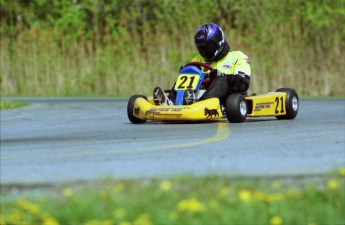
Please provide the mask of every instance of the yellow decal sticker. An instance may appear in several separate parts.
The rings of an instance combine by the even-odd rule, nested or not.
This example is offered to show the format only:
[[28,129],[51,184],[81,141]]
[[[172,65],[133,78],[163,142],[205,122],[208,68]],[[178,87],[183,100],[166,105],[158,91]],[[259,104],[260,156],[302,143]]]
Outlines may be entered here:
[[206,117],[206,119],[211,118],[215,117],[213,118],[215,118],[220,116],[218,112],[219,107],[219,105],[217,109],[211,109],[205,108],[204,110],[204,114]]
[[262,108],[263,109],[268,109],[272,107],[270,106],[274,103],[272,102],[260,102],[262,103],[257,103],[254,110],[256,112],[260,112]]
[[182,108],[170,108],[166,107],[168,108],[152,108],[146,112],[151,113],[160,114],[162,112],[180,112],[184,109]]

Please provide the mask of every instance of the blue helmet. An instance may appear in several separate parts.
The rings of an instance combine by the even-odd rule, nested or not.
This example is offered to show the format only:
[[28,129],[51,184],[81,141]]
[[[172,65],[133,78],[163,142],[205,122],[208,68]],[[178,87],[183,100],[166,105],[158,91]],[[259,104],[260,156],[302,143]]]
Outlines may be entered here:
[[226,40],[223,32],[221,28],[217,25],[213,23],[208,23],[210,24],[205,24],[203,25],[196,31],[195,36],[195,44],[197,48],[199,53],[205,60],[209,62],[214,60],[221,53],[225,46]]

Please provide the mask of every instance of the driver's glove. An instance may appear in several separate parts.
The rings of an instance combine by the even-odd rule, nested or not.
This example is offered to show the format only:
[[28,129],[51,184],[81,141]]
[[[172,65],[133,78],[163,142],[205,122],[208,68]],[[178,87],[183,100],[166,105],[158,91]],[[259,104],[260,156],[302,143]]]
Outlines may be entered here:
[[224,76],[225,74],[220,71],[216,69],[212,70],[209,74],[209,77],[212,79],[216,78],[218,76]]
[[248,90],[250,82],[250,76],[241,74],[237,74],[239,75],[235,75],[229,76],[232,89],[237,92],[242,92]]

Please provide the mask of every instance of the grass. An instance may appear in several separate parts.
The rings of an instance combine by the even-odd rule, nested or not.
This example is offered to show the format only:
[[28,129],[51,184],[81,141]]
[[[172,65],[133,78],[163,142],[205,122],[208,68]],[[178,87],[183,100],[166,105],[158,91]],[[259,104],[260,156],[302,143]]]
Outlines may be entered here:
[[10,96],[128,96],[136,94],[149,94],[156,85],[168,89],[173,85],[180,66],[189,61],[197,54],[193,39],[197,27],[207,22],[217,22],[223,29],[232,50],[241,50],[250,57],[252,70],[250,92],[263,93],[282,87],[290,87],[296,89],[299,94],[305,96],[344,96],[343,66],[345,39],[345,28],[338,25],[344,23],[345,16],[343,8],[344,0],[293,0],[285,1],[263,0],[243,0],[239,1],[219,0],[187,0],[183,1],[141,0],[120,1],[116,0],[82,1],[61,0],[57,1],[19,1],[1,0],[2,16],[0,30],[0,77],[1,93]]
[[15,197],[9,197],[8,188],[2,188],[1,213],[1,224],[73,224],[104,225],[119,224],[123,225],[178,224],[270,224],[274,225],[285,224],[345,224],[345,218],[345,178],[345,168],[340,168],[337,173],[324,176],[308,178],[234,178],[214,176],[198,177],[185,176],[176,178],[141,180],[115,180],[111,179],[85,184],[66,184],[55,188],[53,194],[42,196],[28,197],[18,196],[18,188]]
[[6,101],[0,100],[0,109],[3,110],[8,109],[12,109],[20,107],[26,106],[29,104],[25,102],[18,102]]

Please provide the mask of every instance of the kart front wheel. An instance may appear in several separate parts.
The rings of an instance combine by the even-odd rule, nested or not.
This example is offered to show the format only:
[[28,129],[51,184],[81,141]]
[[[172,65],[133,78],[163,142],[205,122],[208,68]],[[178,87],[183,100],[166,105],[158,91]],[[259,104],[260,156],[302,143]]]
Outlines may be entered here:
[[280,88],[275,91],[277,92],[285,92],[286,94],[285,106],[286,110],[286,115],[278,116],[275,117],[278,119],[293,119],[297,116],[299,107],[299,100],[297,92],[293,89],[289,88]]
[[142,119],[141,119],[134,116],[134,107],[135,101],[139,98],[145,98],[143,99],[147,100],[146,96],[140,95],[135,95],[131,97],[128,102],[127,109],[128,119],[134,124],[139,124],[144,123],[147,121]]
[[233,123],[240,123],[245,121],[247,116],[247,104],[245,98],[245,96],[241,94],[231,94],[233,95],[229,95],[226,101],[225,106],[226,116],[229,121]]

